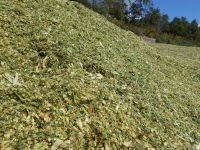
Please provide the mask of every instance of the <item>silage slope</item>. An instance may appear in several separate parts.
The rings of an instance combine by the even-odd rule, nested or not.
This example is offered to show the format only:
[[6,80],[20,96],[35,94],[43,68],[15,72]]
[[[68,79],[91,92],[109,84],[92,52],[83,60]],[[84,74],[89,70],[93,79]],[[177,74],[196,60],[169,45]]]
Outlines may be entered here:
[[0,72],[0,134],[1,148],[5,149],[9,147],[22,149],[28,147],[37,149],[50,148],[57,139],[67,142],[65,147],[79,149],[110,147],[118,149],[123,148],[170,148],[186,147],[193,148],[199,141],[199,98],[200,94],[199,75],[199,68],[190,66],[183,61],[178,61],[172,57],[167,57],[157,54],[155,50],[144,43],[132,33],[122,30],[109,22],[101,16],[74,2],[49,0],[50,1],[22,1],[6,0],[0,2],[0,59],[1,63]]

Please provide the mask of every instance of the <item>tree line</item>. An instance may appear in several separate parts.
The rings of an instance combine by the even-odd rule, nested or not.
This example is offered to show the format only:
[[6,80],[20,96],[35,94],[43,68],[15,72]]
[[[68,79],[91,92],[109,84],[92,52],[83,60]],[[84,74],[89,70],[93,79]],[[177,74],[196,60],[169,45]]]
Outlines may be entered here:
[[170,22],[168,15],[161,13],[160,9],[154,7],[152,0],[95,0],[73,0],[79,2],[99,13],[107,17],[111,21],[123,28],[135,32],[140,35],[144,35],[156,38],[157,41],[160,42],[176,44],[185,45],[191,45],[200,46],[200,26],[199,28],[198,23],[195,19],[190,22],[184,17],[179,17],[181,18],[176,17]]

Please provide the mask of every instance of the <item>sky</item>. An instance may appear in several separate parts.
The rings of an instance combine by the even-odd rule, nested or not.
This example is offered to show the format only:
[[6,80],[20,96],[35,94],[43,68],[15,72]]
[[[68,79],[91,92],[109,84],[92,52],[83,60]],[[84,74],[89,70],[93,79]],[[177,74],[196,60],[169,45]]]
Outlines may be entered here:
[[195,18],[200,25],[200,0],[153,0],[153,2],[154,6],[160,8],[161,12],[169,15],[170,20],[177,16],[178,17],[184,16],[185,17],[189,20],[187,21],[191,21]]

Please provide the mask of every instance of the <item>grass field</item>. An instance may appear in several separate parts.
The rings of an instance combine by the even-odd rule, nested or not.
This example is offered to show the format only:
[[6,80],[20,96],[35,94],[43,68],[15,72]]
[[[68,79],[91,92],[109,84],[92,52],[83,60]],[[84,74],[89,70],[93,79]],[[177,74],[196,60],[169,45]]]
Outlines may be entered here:
[[163,44],[155,43],[157,44],[153,44],[151,45],[159,50],[157,52],[163,55],[167,56],[171,56],[178,59],[183,59],[191,61],[196,61],[195,63],[199,64],[198,63],[198,62],[200,59],[200,48],[198,47],[193,47],[179,46],[167,44]]
[[159,44],[149,45],[132,33],[121,29],[108,21],[103,17],[96,13],[75,2],[58,0],[40,1],[29,0],[23,1],[5,0],[0,2],[0,129],[0,149],[64,149],[151,149],[194,149],[200,142],[200,83],[200,68],[199,49]]

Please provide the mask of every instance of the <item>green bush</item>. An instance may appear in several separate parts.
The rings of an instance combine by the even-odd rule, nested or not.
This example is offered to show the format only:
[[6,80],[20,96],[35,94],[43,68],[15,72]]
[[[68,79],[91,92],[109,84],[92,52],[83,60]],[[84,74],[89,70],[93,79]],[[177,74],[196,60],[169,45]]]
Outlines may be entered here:
[[149,37],[155,38],[158,34],[155,28],[150,28],[146,29],[146,34],[145,35]]

